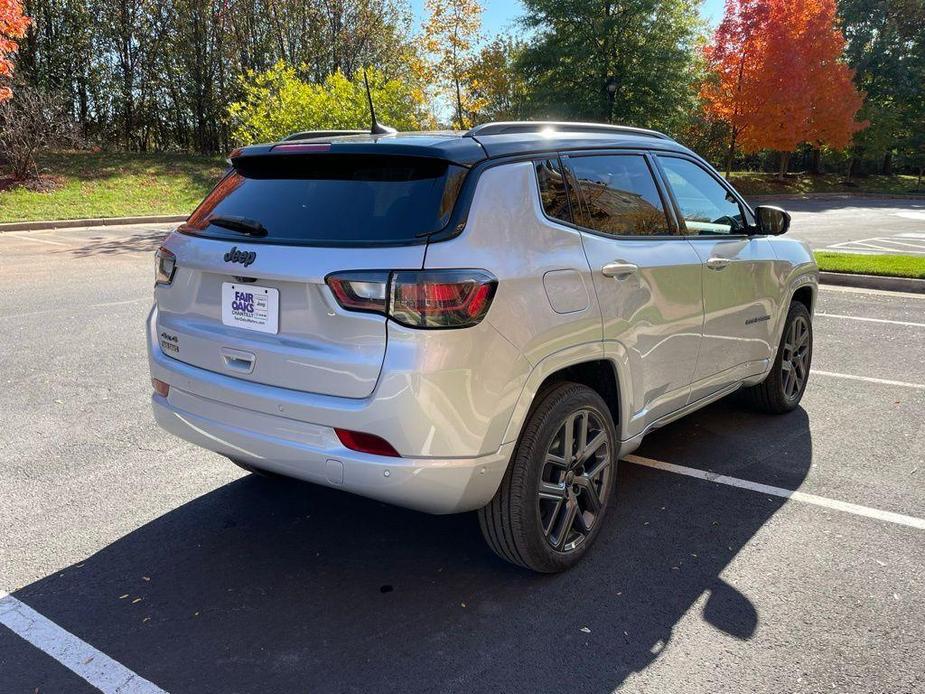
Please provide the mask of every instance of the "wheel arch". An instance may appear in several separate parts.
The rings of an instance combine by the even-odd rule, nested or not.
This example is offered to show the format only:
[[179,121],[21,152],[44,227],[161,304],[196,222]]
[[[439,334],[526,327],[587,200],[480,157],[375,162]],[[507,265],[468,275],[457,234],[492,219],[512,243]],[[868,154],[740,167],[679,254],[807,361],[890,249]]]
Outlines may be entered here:
[[790,304],[795,301],[803,304],[807,309],[812,317],[813,314],[816,295],[814,288],[810,285],[805,285],[796,289],[792,294]]
[[551,355],[536,365],[530,375],[512,414],[503,442],[516,441],[537,399],[544,391],[560,382],[569,381],[583,384],[596,391],[608,405],[619,440],[625,425],[625,417],[630,408],[626,398],[626,381],[621,369],[619,361],[604,355],[601,342],[584,345]]
[[772,364],[777,353],[791,303],[795,301],[804,305],[809,311],[811,318],[814,314],[814,310],[818,292],[818,282],[816,273],[804,272],[791,279],[786,286],[778,312],[776,329],[774,333],[774,340],[770,357]]

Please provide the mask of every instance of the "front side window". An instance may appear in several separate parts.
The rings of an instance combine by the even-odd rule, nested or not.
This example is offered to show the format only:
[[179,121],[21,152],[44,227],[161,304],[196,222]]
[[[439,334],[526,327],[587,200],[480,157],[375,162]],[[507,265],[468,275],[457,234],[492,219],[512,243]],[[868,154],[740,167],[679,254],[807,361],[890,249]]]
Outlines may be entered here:
[[673,157],[658,157],[660,161],[679,207],[689,235],[724,235],[745,233],[746,228],[742,209],[735,197],[728,191],[710,174],[706,170],[689,160]]
[[569,162],[582,203],[582,208],[575,221],[582,226],[605,234],[619,236],[640,236],[667,235],[671,233],[662,202],[650,170],[642,155],[594,155],[570,157]]
[[551,218],[571,222],[571,216],[565,179],[559,163],[558,159],[546,159],[536,162],[536,172],[542,206],[546,214]]

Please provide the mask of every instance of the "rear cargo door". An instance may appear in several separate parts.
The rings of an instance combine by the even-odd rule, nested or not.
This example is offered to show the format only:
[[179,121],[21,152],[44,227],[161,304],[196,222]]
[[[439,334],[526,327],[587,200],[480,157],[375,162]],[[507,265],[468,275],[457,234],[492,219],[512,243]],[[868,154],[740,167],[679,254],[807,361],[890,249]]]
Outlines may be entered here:
[[426,234],[444,226],[453,204],[443,195],[457,168],[445,162],[407,157],[312,156],[249,162],[230,171],[185,224],[165,241],[165,247],[177,256],[173,282],[156,287],[157,329],[162,352],[190,365],[243,380],[300,391],[359,399],[374,392],[386,348],[386,319],[383,315],[342,310],[324,280],[329,273],[348,270],[420,269],[423,264]]

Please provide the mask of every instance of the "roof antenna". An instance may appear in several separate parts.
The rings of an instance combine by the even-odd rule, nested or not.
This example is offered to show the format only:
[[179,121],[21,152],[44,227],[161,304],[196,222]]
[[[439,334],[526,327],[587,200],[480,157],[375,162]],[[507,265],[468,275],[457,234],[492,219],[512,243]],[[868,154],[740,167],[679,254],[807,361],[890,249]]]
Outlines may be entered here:
[[363,71],[364,82],[371,118],[371,125],[370,132],[374,135],[379,135],[392,134],[397,132],[395,129],[388,126],[380,125],[377,121],[368,80],[366,68],[364,66]]

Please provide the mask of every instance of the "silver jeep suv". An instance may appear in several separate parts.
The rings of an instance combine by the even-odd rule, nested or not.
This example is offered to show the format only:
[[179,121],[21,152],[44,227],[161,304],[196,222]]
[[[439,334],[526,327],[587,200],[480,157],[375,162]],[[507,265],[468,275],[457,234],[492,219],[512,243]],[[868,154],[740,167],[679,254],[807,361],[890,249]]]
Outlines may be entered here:
[[504,559],[544,573],[562,570],[575,563],[592,545],[614,496],[617,461],[638,447],[644,434],[741,388],[765,412],[786,413],[800,403],[810,369],[817,268],[806,244],[781,238],[790,216],[775,207],[751,208],[702,158],[660,133],[626,127],[560,123],[492,123],[461,133],[408,133],[312,137],[234,150],[229,171],[188,220],[166,239],[156,256],[156,302],[147,324],[154,416],[165,430],[229,458],[245,469],[293,477],[431,513],[477,511],[486,541]]

